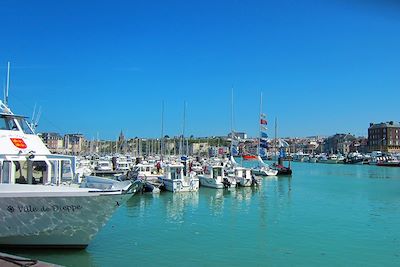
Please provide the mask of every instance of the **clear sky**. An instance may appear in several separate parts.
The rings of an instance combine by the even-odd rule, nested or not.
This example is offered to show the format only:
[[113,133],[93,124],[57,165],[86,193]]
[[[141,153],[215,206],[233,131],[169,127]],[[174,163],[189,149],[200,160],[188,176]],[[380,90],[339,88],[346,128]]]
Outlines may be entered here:
[[339,133],[365,135],[370,122],[399,121],[400,79],[400,4],[393,0],[352,0],[208,1],[33,1],[1,0],[0,8],[0,82],[5,85],[7,61],[11,61],[10,105],[16,113],[32,116],[34,105],[43,107],[38,131],[81,132],[89,139],[99,137],[114,140],[122,129],[127,137],[159,137],[161,133],[161,102],[165,102],[165,134],[176,135],[182,133],[183,103],[187,101],[187,135],[202,136],[227,134],[231,127],[231,88],[234,87],[234,129],[257,135],[260,92],[264,95],[264,112],[268,115],[271,136],[275,116],[279,121],[279,136],[292,136],[329,135]]

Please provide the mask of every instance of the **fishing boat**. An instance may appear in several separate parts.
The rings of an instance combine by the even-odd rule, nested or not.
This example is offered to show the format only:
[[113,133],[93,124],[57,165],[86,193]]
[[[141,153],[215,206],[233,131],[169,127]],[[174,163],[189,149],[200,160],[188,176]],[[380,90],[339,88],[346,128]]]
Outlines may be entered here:
[[221,165],[212,165],[210,164],[205,167],[204,174],[198,175],[199,180],[201,186],[213,188],[218,189],[228,188],[232,186],[228,179],[225,175],[223,166]]
[[0,215],[1,219],[0,230],[0,245],[9,247],[14,246],[69,247],[81,248],[86,247],[95,235],[113,214],[115,210],[131,197],[135,192],[133,183],[124,189],[106,190],[87,188],[80,188],[74,183],[75,173],[75,157],[51,154],[41,139],[35,133],[25,117],[13,114],[7,105],[6,97],[4,103],[0,100]]
[[164,166],[164,175],[158,178],[161,183],[163,183],[164,187],[167,191],[176,192],[191,192],[198,191],[199,187],[199,179],[192,174],[194,173],[185,173],[184,166],[182,163],[169,163]]

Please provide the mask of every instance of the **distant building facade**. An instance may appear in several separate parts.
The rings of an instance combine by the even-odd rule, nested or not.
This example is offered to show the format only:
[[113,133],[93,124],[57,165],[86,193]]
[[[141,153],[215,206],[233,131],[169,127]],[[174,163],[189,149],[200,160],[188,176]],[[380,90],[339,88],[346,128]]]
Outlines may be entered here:
[[353,143],[356,139],[354,135],[348,134],[336,134],[332,136],[327,138],[324,142],[324,152],[327,153],[338,153],[346,155],[347,154],[351,151],[351,147]]
[[400,123],[392,121],[388,122],[375,124],[370,122],[370,126],[368,129],[368,146],[370,152],[375,151],[379,151],[393,153],[400,153]]
[[66,134],[64,137],[64,145],[65,153],[75,155],[77,155],[81,154],[84,148],[85,140],[83,135],[81,134]]
[[63,138],[60,134],[52,132],[48,132],[50,133],[44,133],[40,134],[41,137],[43,141],[46,145],[49,150],[53,153],[59,153],[63,152],[64,145]]

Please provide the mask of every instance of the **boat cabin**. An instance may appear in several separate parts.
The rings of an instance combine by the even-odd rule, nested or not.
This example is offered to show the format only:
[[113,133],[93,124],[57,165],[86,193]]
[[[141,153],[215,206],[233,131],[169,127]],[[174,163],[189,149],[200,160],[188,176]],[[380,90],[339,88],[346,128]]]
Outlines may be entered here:
[[224,173],[223,166],[207,166],[204,173],[209,176],[213,178],[213,179],[217,179],[219,178],[217,177],[224,178]]
[[164,169],[164,179],[179,180],[183,179],[184,177],[184,171],[183,173],[184,165],[182,164],[167,164]]
[[36,135],[30,126],[25,117],[12,114],[4,104],[0,102],[0,105],[4,112],[0,114],[0,183],[15,184],[54,184],[58,185],[65,182],[74,180],[75,162],[75,157],[56,155],[52,155],[39,136]]
[[251,169],[244,168],[240,167],[236,167],[235,170],[235,177],[241,177],[247,179],[251,178]]

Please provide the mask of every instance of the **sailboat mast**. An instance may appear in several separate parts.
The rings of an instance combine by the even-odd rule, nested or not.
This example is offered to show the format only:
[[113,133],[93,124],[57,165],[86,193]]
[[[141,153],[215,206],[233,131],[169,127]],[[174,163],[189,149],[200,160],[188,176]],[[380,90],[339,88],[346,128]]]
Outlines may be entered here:
[[187,150],[186,152],[184,148],[185,146],[185,135],[186,119],[186,101],[184,101],[184,107],[183,120],[183,124],[182,141],[182,154],[187,154]]
[[164,101],[162,101],[162,108],[161,125],[161,143],[160,141],[161,149],[161,160],[163,160],[164,150]]
[[230,152],[231,156],[233,156],[233,152],[234,136],[233,124],[234,116],[234,90],[232,86],[231,93],[231,143]]
[[277,135],[277,117],[275,117],[275,129],[274,136],[275,134],[274,139],[275,139],[274,146],[275,150],[274,148],[275,155],[276,157],[277,152],[276,154],[278,146]]
[[262,138],[261,133],[261,125],[260,121],[262,116],[262,108],[263,100],[262,102],[263,94],[261,91],[260,96],[260,111],[258,119],[259,128],[258,130],[259,138],[257,148],[257,153],[258,157],[260,154],[260,150],[261,136]]

